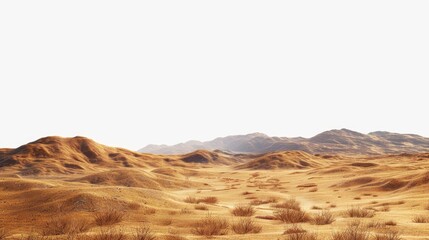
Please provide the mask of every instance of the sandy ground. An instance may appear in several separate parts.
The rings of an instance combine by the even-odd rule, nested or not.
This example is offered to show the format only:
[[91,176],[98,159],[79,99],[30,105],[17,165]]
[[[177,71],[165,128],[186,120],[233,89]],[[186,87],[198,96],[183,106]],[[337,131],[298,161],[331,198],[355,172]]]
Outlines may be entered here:
[[[373,234],[390,230],[399,232],[403,239],[429,239],[429,223],[416,223],[412,220],[417,216],[429,216],[428,206],[429,202],[429,159],[422,159],[412,156],[387,156],[375,158],[363,158],[339,157],[328,159],[319,166],[302,169],[279,169],[237,170],[236,166],[224,166],[197,164],[191,168],[177,168],[182,173],[171,176],[150,173],[156,168],[133,168],[134,175],[145,174],[149,179],[166,180],[174,180],[181,183],[176,185],[163,182],[155,187],[140,187],[132,184],[128,187],[121,181],[110,179],[95,184],[79,180],[85,175],[79,174],[64,174],[41,176],[20,176],[3,170],[0,180],[0,217],[1,225],[10,239],[33,233],[41,234],[47,223],[60,217],[88,221],[91,226],[85,234],[95,234],[104,229],[117,229],[131,236],[139,226],[148,226],[159,239],[174,239],[167,236],[180,236],[186,239],[206,239],[193,233],[194,224],[209,215],[224,218],[231,224],[237,222],[241,218],[232,215],[231,210],[238,205],[246,205],[256,200],[271,200],[279,203],[292,197],[299,202],[302,210],[307,212],[310,216],[324,210],[328,210],[335,215],[335,222],[325,225],[316,225],[309,222],[299,223],[300,226],[309,232],[317,233],[320,239],[331,239],[333,232],[345,229],[349,223],[359,220],[365,227],[368,223],[394,221],[395,225],[368,229]],[[254,206],[255,212],[251,218],[263,228],[257,234],[237,234],[230,228],[226,235],[213,237],[217,239],[287,239],[283,232],[293,225],[274,219],[261,219],[260,216],[273,216],[277,208],[273,207],[272,202]],[[100,227],[92,223],[96,214],[107,209],[114,209],[124,214],[122,221],[108,226]],[[344,212],[354,206],[371,209],[376,214],[373,218],[355,218],[347,217]],[[214,203],[187,203],[183,200],[189,196],[199,199],[206,197],[216,197],[218,201]],[[208,210],[198,210],[194,207],[204,205]],[[56,235],[59,240],[65,235]],[[99,169],[100,173],[109,169]]]

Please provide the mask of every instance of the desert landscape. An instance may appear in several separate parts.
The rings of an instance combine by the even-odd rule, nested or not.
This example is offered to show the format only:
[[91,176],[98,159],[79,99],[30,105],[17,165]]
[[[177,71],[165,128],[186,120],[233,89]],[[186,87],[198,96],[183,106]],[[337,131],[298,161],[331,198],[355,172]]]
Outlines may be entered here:
[[[429,156],[425,138],[412,135],[391,137],[382,147],[380,138],[372,143],[365,141],[365,148],[352,136],[359,134],[348,130],[336,130],[303,142],[311,142],[305,150],[281,150],[262,153],[236,153],[225,150],[213,150],[199,149],[189,153],[172,155],[144,153],[106,146],[84,137],[65,138],[59,137],[46,137],[13,149],[0,149],[0,239],[136,239],[140,240],[155,239],[175,240],[188,239],[268,239],[295,240],[299,239],[366,240],[429,239]],[[260,135],[255,134],[240,141],[255,142]],[[347,152],[347,144],[351,150]]]

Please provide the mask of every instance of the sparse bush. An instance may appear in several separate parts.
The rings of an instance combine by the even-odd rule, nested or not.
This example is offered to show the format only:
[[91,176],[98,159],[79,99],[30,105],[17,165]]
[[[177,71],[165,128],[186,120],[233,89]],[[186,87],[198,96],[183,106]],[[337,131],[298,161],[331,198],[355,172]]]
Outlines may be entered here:
[[367,228],[384,228],[385,226],[386,225],[378,221],[371,221],[373,222],[369,222],[367,225]]
[[382,206],[380,209],[380,211],[385,212],[389,212],[390,210],[390,208],[387,204],[386,206]]
[[201,202],[208,204],[215,204],[219,201],[218,200],[216,197],[205,197],[203,198],[198,200],[198,203],[202,203]]
[[298,210],[290,209],[282,209],[275,212],[274,215],[276,219],[282,221],[286,223],[296,223],[305,222],[309,221],[309,217],[306,212]]
[[153,240],[157,239],[150,228],[151,227],[144,226],[140,226],[142,227],[137,228],[135,233],[133,237],[134,240]]
[[90,222],[85,219],[73,219],[72,217],[68,216],[67,217],[57,218],[53,218],[50,220],[44,223],[42,230],[42,235],[46,236],[55,235],[72,234],[76,234],[88,231],[89,230],[91,226]]
[[195,208],[197,210],[208,210],[208,207],[204,205],[200,204],[199,205],[195,205],[194,209]]
[[319,225],[325,225],[330,224],[335,221],[335,218],[333,214],[329,211],[321,211],[312,217],[311,222],[312,224]]
[[416,223],[429,223],[429,217],[427,216],[416,216],[413,218],[413,222]]
[[277,208],[281,208],[297,210],[297,211],[301,210],[300,205],[300,203],[294,199],[290,198],[292,199],[287,199],[287,200],[281,203],[273,204],[272,207]]
[[285,238],[282,239],[286,240],[317,240],[318,238],[316,234],[305,232],[293,232],[295,233],[291,233],[287,234]]
[[187,240],[187,238],[181,236],[174,234],[176,235],[170,235],[172,234],[164,236],[163,235],[163,240]]
[[79,236],[79,240],[127,240],[127,238],[126,234],[124,234],[122,230],[118,230],[108,229],[109,230],[100,229],[100,232],[95,234],[87,235],[83,236]]
[[192,212],[190,209],[184,208],[182,209],[181,209],[180,213],[183,214],[191,214]]
[[262,230],[262,226],[261,226],[257,224],[250,218],[240,218],[237,223],[233,223],[231,227],[234,232],[238,234],[257,233],[258,233]]
[[212,215],[208,214],[205,218],[201,219],[197,222],[195,224],[193,230],[192,229],[193,234],[198,235],[209,237],[217,235],[226,235],[228,232],[229,224],[227,220],[217,217],[213,217]]
[[255,212],[254,208],[252,206],[248,205],[239,205],[234,207],[231,212],[234,216],[245,216],[249,217],[253,215]]
[[122,221],[124,217],[124,213],[116,210],[110,209],[104,211],[96,213],[94,216],[94,218],[96,225],[100,226],[111,225],[118,223]]
[[385,233],[377,234],[374,236],[374,240],[401,240],[400,234],[396,231],[393,231],[391,230]]
[[332,236],[332,240],[369,240],[370,238],[370,233],[367,228],[361,226],[360,222],[356,222],[351,224],[347,227],[347,228],[339,232],[335,232]]
[[391,220],[387,221],[384,223],[386,226],[396,226],[397,224],[395,221]]
[[184,202],[193,204],[197,203],[198,200],[194,197],[190,196],[189,196],[185,198],[184,201]]
[[194,197],[190,196],[189,196],[183,200],[185,201],[183,202],[194,204],[203,203],[210,204],[214,204],[218,202],[218,201],[217,197],[212,197],[214,196],[208,197],[206,197],[198,199]]
[[356,218],[371,218],[375,216],[375,215],[374,211],[359,207],[352,207],[348,209],[347,209],[345,213],[345,214],[347,217]]
[[284,234],[302,233],[306,233],[307,231],[300,226],[295,224],[294,225],[286,230],[285,230]]

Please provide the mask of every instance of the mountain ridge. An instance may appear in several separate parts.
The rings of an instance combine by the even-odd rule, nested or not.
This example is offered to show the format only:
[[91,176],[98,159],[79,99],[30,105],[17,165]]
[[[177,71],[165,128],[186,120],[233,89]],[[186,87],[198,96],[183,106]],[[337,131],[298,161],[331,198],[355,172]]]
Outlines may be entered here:
[[377,131],[366,134],[344,128],[325,131],[309,138],[297,137],[292,138],[286,137],[271,137],[262,133],[254,133],[243,135],[234,135],[223,137],[219,137],[212,140],[203,142],[194,140],[174,145],[157,145],[151,144],[137,151],[139,152],[158,154],[184,154],[202,149],[210,151],[219,150],[234,153],[238,153],[259,154],[278,151],[302,151],[313,154],[353,154],[372,155],[429,152],[429,139],[416,134],[402,134],[383,131]]

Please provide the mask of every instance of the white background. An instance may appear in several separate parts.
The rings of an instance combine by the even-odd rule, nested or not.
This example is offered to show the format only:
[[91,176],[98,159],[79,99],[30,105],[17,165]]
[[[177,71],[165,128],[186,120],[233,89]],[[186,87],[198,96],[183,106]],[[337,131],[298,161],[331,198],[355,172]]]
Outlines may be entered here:
[[365,133],[378,130],[429,135],[428,93],[429,67],[429,1],[361,1],[219,1],[106,1],[25,1],[0,1],[0,147],[15,147],[48,135],[74,136],[83,135],[105,144],[129,148],[135,150],[149,143],[164,143],[171,144],[192,139],[207,140],[220,136],[258,132],[279,136],[311,136],[319,132],[335,128],[347,128]]

